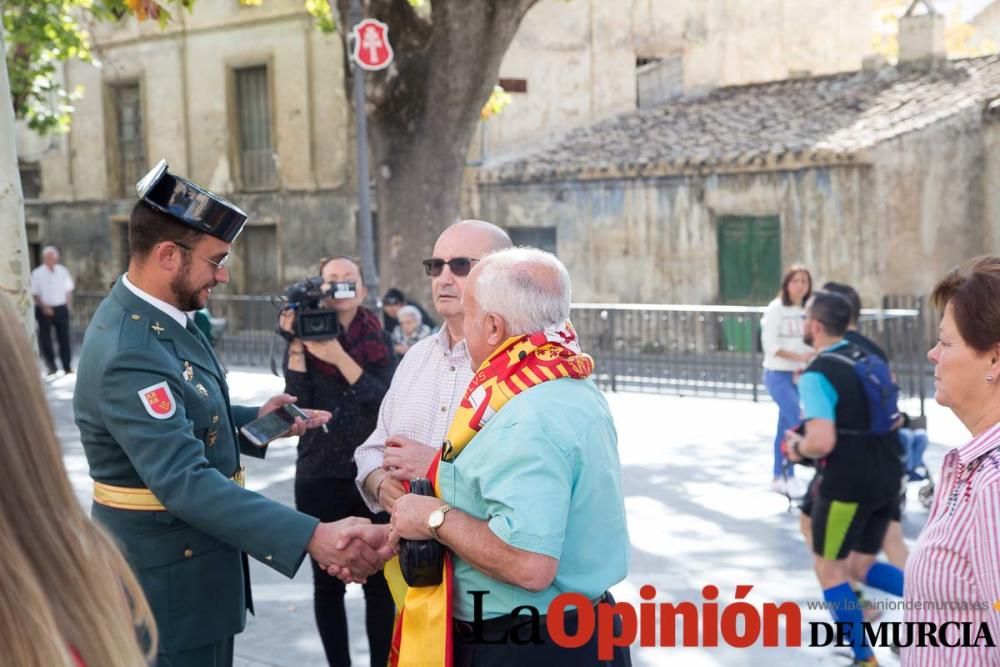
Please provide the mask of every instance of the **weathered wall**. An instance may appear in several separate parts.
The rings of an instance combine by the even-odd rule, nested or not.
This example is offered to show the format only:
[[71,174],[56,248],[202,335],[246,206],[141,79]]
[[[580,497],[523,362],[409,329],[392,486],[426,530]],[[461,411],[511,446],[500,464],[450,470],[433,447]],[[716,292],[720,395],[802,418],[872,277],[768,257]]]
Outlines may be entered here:
[[803,261],[815,269],[817,279],[849,279],[869,291],[873,281],[856,279],[874,274],[876,250],[864,246],[865,224],[862,212],[868,189],[865,168],[836,168],[765,174],[578,182],[527,185],[483,186],[480,192],[481,216],[505,227],[556,225],[559,257],[568,265],[574,284],[575,301],[709,303],[718,302],[718,272],[717,217],[729,215],[780,216],[783,263]]
[[989,39],[1000,44],[1000,2],[994,1],[982,10],[978,15],[974,17],[971,23],[975,29],[977,37]]
[[871,152],[868,166],[732,175],[479,186],[478,215],[504,226],[556,226],[559,256],[566,262],[574,281],[574,299],[583,301],[712,303],[718,300],[717,218],[724,215],[780,216],[783,265],[801,261],[813,269],[816,281],[836,280],[853,283],[872,306],[884,294],[925,294],[951,266],[973,255],[1000,250],[1000,135],[997,124],[982,126],[978,109],[883,144]]
[[884,293],[928,293],[949,268],[966,259],[1000,247],[993,244],[985,201],[987,192],[994,201],[999,183],[995,170],[991,181],[987,179],[987,143],[980,108],[974,108],[969,111],[941,121],[919,132],[913,132],[882,144],[871,153],[878,167],[874,172],[874,191],[869,205],[874,214],[866,217],[866,238],[876,237],[886,252],[878,259],[879,286]]
[[1000,118],[994,117],[986,123],[984,138],[985,168],[982,189],[983,193],[984,215],[986,223],[986,247],[984,251],[1000,255]]
[[472,147],[473,158],[478,158],[483,147],[488,155],[503,154],[567,130],[636,108],[636,58],[683,57],[684,89],[695,92],[719,86],[785,78],[793,71],[810,71],[816,74],[857,69],[870,48],[872,0],[651,0],[543,0],[528,12],[501,66],[500,77],[527,79],[528,92],[512,94],[513,102],[501,115],[482,124],[479,144]]
[[232,160],[237,153],[232,118],[235,103],[231,82],[231,68],[264,64],[269,65],[272,118],[272,145],[277,156],[280,190],[307,190],[339,188],[350,184],[352,141],[343,78],[343,55],[339,37],[319,35],[299,0],[270,0],[261,7],[241,7],[233,0],[199,0],[192,15],[175,9],[175,21],[164,31],[152,21],[140,23],[131,18],[110,26],[99,26],[94,38],[99,47],[100,68],[77,63],[68,67],[64,77],[70,86],[82,85],[85,91],[63,148],[42,160],[44,199],[85,200],[119,196],[109,179],[106,86],[121,82],[139,81],[141,88],[146,155],[150,165],[165,157],[175,171],[224,194],[234,191]]

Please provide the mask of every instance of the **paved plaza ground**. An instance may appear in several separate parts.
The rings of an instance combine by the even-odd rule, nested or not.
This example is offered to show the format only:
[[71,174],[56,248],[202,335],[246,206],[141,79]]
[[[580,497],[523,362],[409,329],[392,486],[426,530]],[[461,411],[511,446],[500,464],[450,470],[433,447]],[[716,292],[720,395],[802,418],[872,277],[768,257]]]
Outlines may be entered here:
[[[690,601],[702,606],[701,587],[712,583],[720,589],[719,608],[734,600],[736,585],[753,585],[747,600],[759,608],[765,603],[791,601],[801,604],[803,621],[830,621],[826,611],[806,609],[806,602],[822,599],[807,550],[798,531],[798,515],[782,496],[769,492],[771,444],[778,409],[768,400],[761,402],[609,392],[608,399],[617,423],[632,552],[629,577],[611,590],[618,600],[639,604],[639,587],[648,584],[657,588],[656,602]],[[324,665],[325,661],[312,616],[310,569],[303,566],[292,581],[252,560],[256,616],[249,618],[247,629],[236,641],[237,664],[243,667]],[[845,665],[851,661],[828,648],[642,648],[634,645],[632,658],[635,665],[732,666]],[[47,388],[70,477],[82,503],[90,504],[90,479],[72,413],[73,375],[49,380]],[[288,440],[273,445],[266,461],[248,460],[248,487],[289,505],[293,504],[294,441]],[[947,449],[963,441],[965,433],[955,416],[928,401],[930,445],[926,460],[936,472]],[[258,404],[283,388],[281,380],[263,372],[233,369],[229,377],[233,403]],[[347,598],[354,664],[368,665],[367,643],[364,631],[364,602],[360,586],[351,585]],[[911,544],[925,521],[926,510],[917,503],[917,485],[911,485],[903,531]],[[882,664],[898,665],[898,659],[886,649],[876,650]]]

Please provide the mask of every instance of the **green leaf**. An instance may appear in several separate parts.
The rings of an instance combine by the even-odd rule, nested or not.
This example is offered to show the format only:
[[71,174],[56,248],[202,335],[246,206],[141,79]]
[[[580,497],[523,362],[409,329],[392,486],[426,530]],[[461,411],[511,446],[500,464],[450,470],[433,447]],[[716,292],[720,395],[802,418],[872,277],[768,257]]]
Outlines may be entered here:
[[316,21],[317,26],[321,32],[329,34],[335,32],[337,28],[329,2],[326,0],[305,0],[304,6],[306,10]]

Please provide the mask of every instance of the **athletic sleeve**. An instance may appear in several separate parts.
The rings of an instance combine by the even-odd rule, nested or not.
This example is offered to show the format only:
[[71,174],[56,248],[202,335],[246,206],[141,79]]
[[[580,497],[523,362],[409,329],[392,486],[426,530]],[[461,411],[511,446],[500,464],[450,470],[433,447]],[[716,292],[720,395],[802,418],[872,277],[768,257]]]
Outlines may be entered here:
[[822,373],[811,371],[803,374],[799,380],[798,387],[803,418],[805,420],[820,418],[835,421],[835,410],[838,400],[838,393]]

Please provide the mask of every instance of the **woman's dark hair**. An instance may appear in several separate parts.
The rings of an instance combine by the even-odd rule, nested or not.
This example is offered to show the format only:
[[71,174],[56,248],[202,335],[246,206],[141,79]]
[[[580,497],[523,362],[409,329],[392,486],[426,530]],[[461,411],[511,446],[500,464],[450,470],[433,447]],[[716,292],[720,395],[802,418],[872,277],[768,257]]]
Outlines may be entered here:
[[193,228],[176,221],[169,216],[151,207],[143,201],[138,201],[130,214],[128,229],[130,258],[142,263],[156,245],[165,241],[172,241],[191,246],[195,245],[203,233]]
[[322,271],[329,262],[340,259],[349,261],[355,265],[358,270],[359,277],[363,285],[364,281],[364,275],[360,260],[355,257],[347,255],[335,255],[333,256],[325,257],[320,260],[318,271],[318,275],[322,275]]
[[[781,284],[780,296],[783,305],[787,306],[798,305],[804,305],[811,295],[813,282],[811,274],[807,268],[801,264],[794,264],[787,270],[782,279]],[[788,286],[791,281],[798,273],[804,273],[808,279],[809,285],[809,289],[803,298],[801,303],[797,304],[793,303],[789,293]]]
[[952,305],[955,322],[962,339],[978,352],[989,352],[1000,340],[1000,300],[997,296],[1000,292],[1000,256],[980,256],[953,268],[934,288],[931,299],[935,307],[943,312],[948,303]]

